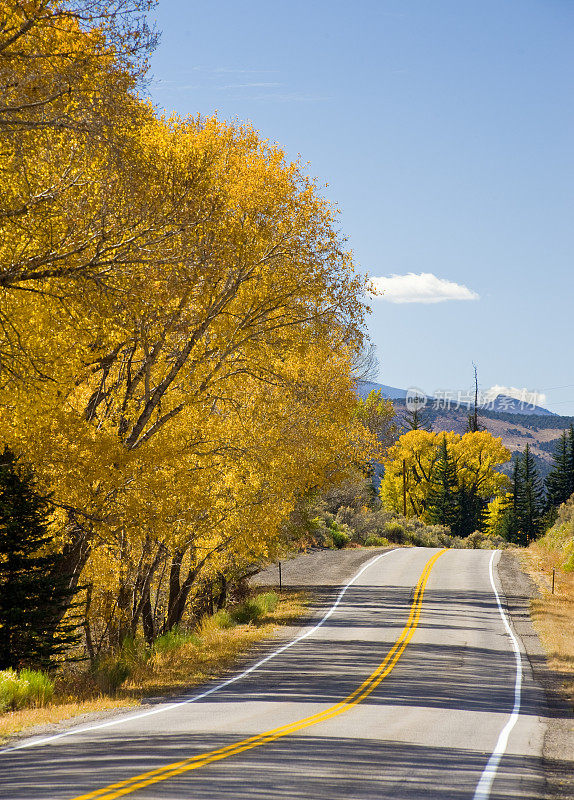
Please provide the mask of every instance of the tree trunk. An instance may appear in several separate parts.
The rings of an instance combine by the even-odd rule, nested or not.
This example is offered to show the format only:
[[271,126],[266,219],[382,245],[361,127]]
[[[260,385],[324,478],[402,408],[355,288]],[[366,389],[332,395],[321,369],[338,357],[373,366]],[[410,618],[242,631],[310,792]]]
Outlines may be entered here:
[[197,565],[189,570],[185,580],[180,586],[178,594],[169,610],[165,626],[166,630],[170,630],[176,625],[180,623],[184,613],[186,604],[193,584],[198,573],[201,565]]
[[227,579],[223,572],[218,573],[218,577],[220,581],[220,590],[217,601],[216,606],[217,610],[221,610],[225,607],[227,603],[228,587]]
[[144,634],[147,644],[151,646],[156,637],[156,633],[150,596],[150,588],[148,583],[142,609],[142,619]]

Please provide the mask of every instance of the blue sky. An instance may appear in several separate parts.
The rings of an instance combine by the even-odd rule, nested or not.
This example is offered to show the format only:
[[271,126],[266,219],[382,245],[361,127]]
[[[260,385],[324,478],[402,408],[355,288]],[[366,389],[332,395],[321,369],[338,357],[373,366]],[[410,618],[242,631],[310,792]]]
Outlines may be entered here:
[[[467,390],[472,381],[472,361],[477,362],[481,389],[496,386],[525,388],[545,394],[544,405],[561,414],[574,414],[574,373],[571,366],[574,284],[574,1],[565,0],[293,0],[288,2],[160,0],[157,23],[163,38],[152,59],[151,97],[158,107],[184,114],[217,112],[221,118],[247,120],[265,137],[280,143],[290,157],[301,155],[341,210],[341,226],[360,267],[388,288],[383,298],[373,301],[369,329],[380,359],[380,382],[400,387],[419,386],[427,392]],[[423,290],[427,299],[453,297],[439,302],[419,302]],[[412,277],[387,283],[384,279],[394,275]]]

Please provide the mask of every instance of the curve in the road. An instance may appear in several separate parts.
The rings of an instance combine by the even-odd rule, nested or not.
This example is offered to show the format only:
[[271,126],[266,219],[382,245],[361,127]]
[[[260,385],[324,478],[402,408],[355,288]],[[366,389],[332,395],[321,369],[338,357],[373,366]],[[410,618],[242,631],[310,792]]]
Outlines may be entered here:
[[387,675],[391,673],[415,632],[419,621],[425,587],[433,567],[438,559],[447,551],[443,549],[432,556],[427,562],[417,583],[408,619],[401,633],[379,666],[350,694],[338,703],[320,712],[290,724],[276,728],[238,742],[223,748],[198,755],[93,791],[75,798],[74,800],[115,800],[138,790],[209,764],[272,742],[306,728],[344,713],[348,711],[370,695]]
[[367,569],[394,551],[389,550],[369,560],[340,591],[334,603],[316,625],[304,632],[255,663],[245,670],[202,692],[186,699],[144,711],[91,725],[78,727],[59,733],[18,743],[0,750],[0,756],[19,750],[44,745],[65,737],[81,734],[92,731],[116,726],[146,717],[168,712],[176,708],[196,702],[224,689],[245,677],[301,641],[311,636],[334,614],[347,591]]

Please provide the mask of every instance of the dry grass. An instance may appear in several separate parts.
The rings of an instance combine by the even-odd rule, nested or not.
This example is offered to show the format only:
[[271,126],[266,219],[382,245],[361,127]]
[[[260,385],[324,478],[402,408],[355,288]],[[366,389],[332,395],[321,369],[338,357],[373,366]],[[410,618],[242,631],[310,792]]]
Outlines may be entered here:
[[75,680],[57,683],[53,702],[43,708],[31,708],[0,714],[0,741],[27,728],[59,722],[82,714],[138,705],[145,696],[168,694],[198,685],[230,668],[239,657],[246,654],[253,644],[273,635],[279,627],[296,623],[306,613],[307,597],[302,593],[289,592],[281,595],[276,609],[257,622],[224,629],[217,627],[211,619],[205,619],[198,632],[201,639],[200,646],[190,643],[168,652],[155,654],[146,662],[133,665],[130,678],[114,696],[94,693],[93,682],[86,676],[76,675]]
[[27,728],[52,724],[88,713],[132,706],[138,704],[137,700],[124,697],[116,698],[102,696],[89,700],[75,701],[57,697],[54,702],[45,707],[20,709],[16,711],[0,714],[0,743],[8,737]]
[[148,662],[135,665],[129,679],[122,688],[122,693],[129,697],[138,697],[169,693],[201,684],[230,668],[239,657],[246,654],[254,644],[273,635],[280,626],[294,624],[305,613],[307,600],[304,594],[292,592],[283,594],[275,611],[268,613],[260,622],[241,625],[226,629],[218,628],[211,618],[205,619],[197,631],[201,640],[201,645],[189,643],[168,652],[154,654]]
[[[535,628],[547,655],[550,668],[559,674],[562,681],[565,693],[570,702],[574,707],[574,573],[563,571],[560,566],[564,558],[563,552],[535,543],[526,550],[519,551],[523,568],[533,577],[542,597],[531,600],[531,613]],[[553,569],[556,569],[555,592],[551,593]]]

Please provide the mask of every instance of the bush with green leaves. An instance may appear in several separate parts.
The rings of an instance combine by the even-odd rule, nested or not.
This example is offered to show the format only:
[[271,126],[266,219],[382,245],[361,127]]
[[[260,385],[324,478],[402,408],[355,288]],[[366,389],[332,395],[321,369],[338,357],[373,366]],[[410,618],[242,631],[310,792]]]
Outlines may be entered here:
[[257,621],[262,617],[263,617],[265,612],[259,604],[253,600],[247,600],[235,609],[231,611],[231,616],[234,621],[239,624],[246,624]]
[[235,624],[233,619],[232,619],[231,615],[227,609],[220,609],[212,615],[211,619],[216,627],[223,630],[232,628]]
[[351,540],[351,534],[342,528],[341,526],[334,525],[330,527],[330,536],[332,544],[335,549],[341,549],[347,545]]
[[390,545],[389,540],[384,537],[374,534],[370,534],[366,539],[364,543],[366,547],[386,547]]
[[153,651],[156,653],[163,653],[177,649],[187,644],[192,644],[196,646],[201,646],[201,638],[196,634],[185,630],[179,626],[175,626],[169,631],[167,631],[156,638],[153,645]]
[[384,525],[384,535],[389,541],[400,545],[406,541],[406,533],[404,525],[398,522],[389,522]]
[[130,668],[148,661],[151,655],[151,650],[144,640],[130,636],[126,636],[123,640],[119,656],[120,660]]
[[109,655],[96,663],[93,674],[94,680],[100,691],[106,694],[114,694],[128,678],[130,674],[130,667],[120,658]]
[[231,617],[237,624],[247,624],[251,622],[255,622],[263,618],[265,615],[273,612],[277,606],[279,598],[275,592],[265,592],[249,599],[231,611]]
[[32,706],[44,706],[51,700],[54,690],[54,683],[43,671],[24,669],[18,672],[12,669],[8,669],[0,672],[0,711],[12,710]]
[[278,595],[274,592],[266,592],[256,596],[253,601],[260,606],[264,614],[273,613],[278,605],[279,599]]

